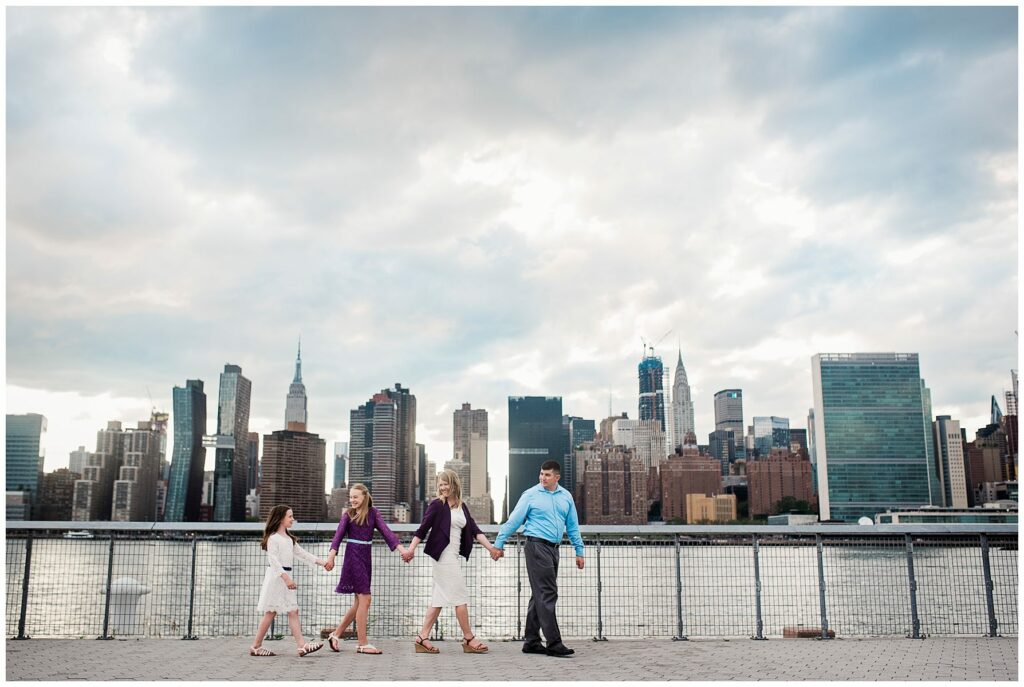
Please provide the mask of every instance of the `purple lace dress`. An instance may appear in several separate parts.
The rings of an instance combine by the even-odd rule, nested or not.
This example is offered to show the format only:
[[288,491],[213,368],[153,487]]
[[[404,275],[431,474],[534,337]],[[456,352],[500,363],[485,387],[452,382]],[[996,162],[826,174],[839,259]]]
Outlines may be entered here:
[[399,543],[398,537],[389,529],[376,508],[370,508],[365,524],[361,525],[351,520],[347,512],[342,515],[330,548],[338,552],[342,539],[347,537],[346,548],[339,582],[335,590],[338,593],[370,594],[372,569],[371,544],[374,528],[379,530],[390,550],[394,551]]

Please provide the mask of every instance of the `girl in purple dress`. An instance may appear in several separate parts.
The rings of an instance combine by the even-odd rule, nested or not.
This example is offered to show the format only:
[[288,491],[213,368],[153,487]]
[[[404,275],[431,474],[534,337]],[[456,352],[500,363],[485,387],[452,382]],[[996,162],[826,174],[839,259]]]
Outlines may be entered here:
[[347,536],[346,550],[340,580],[336,588],[336,593],[355,593],[355,600],[333,633],[327,636],[331,651],[339,652],[339,641],[346,628],[355,618],[358,638],[357,653],[372,654],[382,653],[379,649],[367,643],[366,630],[369,606],[371,602],[372,542],[374,529],[379,530],[390,550],[405,554],[406,549],[383,520],[378,510],[372,506],[372,497],[364,484],[356,483],[350,488],[349,501],[350,506],[342,515],[334,537],[325,567],[328,572],[332,569],[342,539]]

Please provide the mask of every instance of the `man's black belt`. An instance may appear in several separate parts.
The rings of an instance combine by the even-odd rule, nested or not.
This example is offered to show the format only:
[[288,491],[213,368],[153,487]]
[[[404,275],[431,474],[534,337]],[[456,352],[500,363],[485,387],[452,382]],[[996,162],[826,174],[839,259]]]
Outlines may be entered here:
[[527,541],[528,541],[546,544],[555,547],[559,546],[559,544],[555,542],[552,542],[543,538],[532,536],[526,536]]

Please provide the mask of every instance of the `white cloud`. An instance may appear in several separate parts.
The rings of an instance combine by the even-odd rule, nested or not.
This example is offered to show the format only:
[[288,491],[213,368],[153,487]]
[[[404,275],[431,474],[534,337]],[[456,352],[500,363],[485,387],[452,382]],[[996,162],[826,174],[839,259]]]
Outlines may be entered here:
[[[503,479],[507,395],[562,394],[566,413],[597,418],[635,408],[640,337],[650,340],[673,366],[678,342],[695,392],[698,435],[711,431],[711,393],[742,384],[748,415],[786,415],[799,427],[810,404],[809,356],[822,351],[917,350],[936,403],[977,419],[1016,365],[1017,245],[1016,32],[1008,10],[926,9],[930,22],[908,21],[905,11],[806,8],[763,11],[644,10],[627,26],[613,10],[340,8],[13,9],[8,13],[8,391],[50,417],[51,439],[68,432],[65,451],[88,442],[111,416],[131,412],[139,384],[160,384],[163,397],[186,377],[212,380],[223,361],[240,362],[254,382],[253,418],[281,418],[296,336],[303,334],[312,419],[328,441],[347,439],[348,410],[399,380],[420,398],[421,439],[441,462],[450,455],[451,408],[466,400],[491,411],[491,465]],[[97,411],[76,425],[66,418],[80,403]],[[581,31],[567,33],[561,23],[571,14]]]

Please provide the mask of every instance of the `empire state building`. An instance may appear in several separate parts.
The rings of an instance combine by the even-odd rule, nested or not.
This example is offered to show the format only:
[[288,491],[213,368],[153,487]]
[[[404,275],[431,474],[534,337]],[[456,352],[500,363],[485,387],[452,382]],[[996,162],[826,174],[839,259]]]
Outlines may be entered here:
[[[301,376],[301,341],[300,339],[293,381],[290,385],[286,401],[285,428],[300,431],[306,431],[307,417],[307,400],[305,388]],[[299,423],[302,427],[296,427],[292,423]]]

